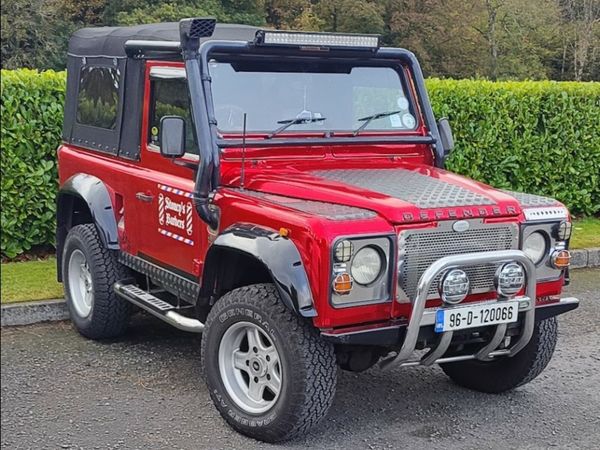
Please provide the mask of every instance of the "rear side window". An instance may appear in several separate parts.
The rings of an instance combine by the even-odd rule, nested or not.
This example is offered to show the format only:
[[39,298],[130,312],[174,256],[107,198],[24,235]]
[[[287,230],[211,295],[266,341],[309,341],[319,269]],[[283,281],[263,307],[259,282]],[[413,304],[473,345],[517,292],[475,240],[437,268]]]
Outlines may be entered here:
[[120,72],[117,68],[105,67],[98,67],[86,66],[81,69],[78,98],[77,113],[77,122],[83,125],[87,125],[107,129],[114,129],[117,121],[117,116],[119,95]]
[[152,86],[150,112],[149,143],[159,146],[160,124],[161,117],[172,115],[183,117],[186,123],[186,153],[198,154],[198,146],[195,137],[193,123],[191,117],[189,95],[188,97],[187,83],[185,79],[153,79]]

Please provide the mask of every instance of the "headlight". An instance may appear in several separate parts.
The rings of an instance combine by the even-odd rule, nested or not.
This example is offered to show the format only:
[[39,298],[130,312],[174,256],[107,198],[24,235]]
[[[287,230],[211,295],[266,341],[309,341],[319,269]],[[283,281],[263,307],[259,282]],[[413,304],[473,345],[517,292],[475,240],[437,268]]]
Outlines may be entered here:
[[546,253],[547,249],[547,242],[545,236],[540,232],[534,232],[525,239],[523,246],[523,250],[528,257],[536,264],[540,263],[544,257]]
[[354,257],[351,266],[351,274],[353,278],[358,284],[365,285],[373,283],[381,273],[383,265],[382,257],[379,251],[373,247],[367,246],[358,251]]

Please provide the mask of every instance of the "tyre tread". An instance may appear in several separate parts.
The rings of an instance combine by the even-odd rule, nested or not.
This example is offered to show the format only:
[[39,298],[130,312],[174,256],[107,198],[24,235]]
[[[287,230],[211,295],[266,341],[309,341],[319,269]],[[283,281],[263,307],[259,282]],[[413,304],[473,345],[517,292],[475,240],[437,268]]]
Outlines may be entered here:
[[128,269],[117,261],[117,252],[107,249],[102,242],[94,224],[82,224],[74,227],[70,230],[67,239],[79,239],[87,248],[87,252],[90,259],[88,263],[92,272],[94,295],[93,315],[88,327],[78,327],[79,332],[86,337],[93,339],[105,339],[117,337],[124,332],[128,324],[131,313],[131,305],[117,296],[113,289],[114,283],[128,277],[129,273]]
[[557,340],[557,333],[558,327],[556,317],[552,317],[536,323],[533,337],[524,349],[516,355],[510,358],[503,358],[489,362],[469,361],[441,364],[443,371],[457,384],[467,388],[486,393],[500,393],[508,391],[528,383],[537,377],[548,365],[553,355]]
[[[306,320],[288,309],[281,301],[274,284],[256,284],[235,289],[224,296],[216,303],[208,317],[205,328],[209,330],[213,322],[220,312],[232,306],[252,304],[268,314],[270,320],[277,324],[278,328],[300,353],[291,359],[294,370],[308,380],[303,389],[293,392],[293,402],[298,405],[293,416],[285,423],[281,423],[277,430],[271,430],[262,435],[258,429],[254,437],[265,441],[274,442],[292,439],[305,433],[324,417],[332,404],[335,392],[337,369],[333,347],[321,339],[316,329]],[[220,409],[220,412],[227,422],[240,431],[238,424]],[[206,380],[204,363],[205,347],[205,338],[202,344],[203,373]]]

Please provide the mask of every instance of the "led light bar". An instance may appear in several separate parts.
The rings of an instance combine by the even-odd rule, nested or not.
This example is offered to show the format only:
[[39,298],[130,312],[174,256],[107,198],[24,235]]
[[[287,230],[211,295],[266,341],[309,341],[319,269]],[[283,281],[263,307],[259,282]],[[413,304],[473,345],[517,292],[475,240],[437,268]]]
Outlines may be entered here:
[[379,46],[379,35],[344,34],[334,33],[314,33],[300,32],[278,31],[272,31],[258,30],[254,42],[257,45],[272,46],[333,48],[376,50]]

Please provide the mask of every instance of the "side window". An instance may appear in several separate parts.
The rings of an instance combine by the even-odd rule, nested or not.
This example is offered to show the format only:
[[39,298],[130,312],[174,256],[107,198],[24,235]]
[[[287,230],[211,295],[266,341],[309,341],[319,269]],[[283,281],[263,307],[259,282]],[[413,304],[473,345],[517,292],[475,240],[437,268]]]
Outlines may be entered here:
[[107,129],[114,129],[116,125],[119,97],[120,72],[117,68],[84,66],[81,70],[80,74],[77,113],[77,122],[83,125],[87,125]]
[[189,98],[187,88],[187,82],[183,79],[153,79],[151,86],[151,99],[149,129],[149,143],[159,146],[160,125],[160,121],[163,116],[172,115],[182,116],[186,122],[186,153],[198,154],[198,146],[195,138],[194,129],[191,117]]

